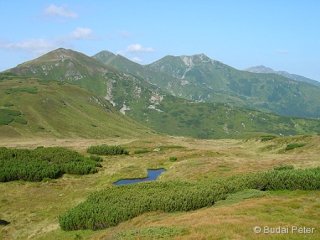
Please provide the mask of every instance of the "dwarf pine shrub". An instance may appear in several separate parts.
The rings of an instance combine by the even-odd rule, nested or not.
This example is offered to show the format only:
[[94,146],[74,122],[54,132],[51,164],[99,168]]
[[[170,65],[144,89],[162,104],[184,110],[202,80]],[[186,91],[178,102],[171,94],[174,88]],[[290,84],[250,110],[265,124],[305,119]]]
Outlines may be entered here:
[[97,145],[95,146],[90,146],[87,150],[87,152],[91,154],[104,155],[114,155],[129,154],[129,152],[127,150],[120,146],[115,146],[101,145]]
[[60,147],[48,147],[50,148],[40,147],[32,150],[28,149],[10,149],[3,147],[0,150],[0,182],[4,182],[16,180],[40,181],[46,178],[57,178],[61,176],[65,173],[74,174],[83,174],[96,173],[98,164],[94,159],[87,158],[74,151]]
[[187,182],[150,182],[113,187],[92,194],[86,201],[71,209],[59,218],[60,225],[63,230],[94,229],[100,229],[110,227],[149,211],[162,211],[166,212],[185,211],[193,210],[208,206],[212,206],[216,201],[224,199],[230,194],[248,189],[255,189],[264,191],[269,190],[320,190],[320,168],[313,168],[311,169],[289,169],[285,171],[276,170],[233,177],[222,180],[207,180],[200,182],[191,183]]

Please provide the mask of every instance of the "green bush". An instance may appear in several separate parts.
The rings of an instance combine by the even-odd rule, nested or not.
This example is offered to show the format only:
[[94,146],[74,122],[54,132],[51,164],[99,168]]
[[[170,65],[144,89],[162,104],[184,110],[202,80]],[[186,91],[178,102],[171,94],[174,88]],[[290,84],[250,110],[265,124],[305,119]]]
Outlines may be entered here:
[[90,155],[89,159],[90,157],[90,159],[95,161],[98,162],[102,162],[103,160],[100,156],[92,155]]
[[193,183],[181,182],[149,182],[115,187],[111,187],[105,190],[94,193],[84,202],[71,209],[59,218],[60,225],[63,230],[92,229],[100,229],[113,226],[149,211],[162,211],[166,212],[187,211],[198,209],[204,207],[213,205],[216,201],[226,199],[229,194],[235,193],[246,189],[269,190],[293,190],[297,189],[306,190],[320,190],[320,168],[312,168],[314,169],[280,171],[276,170],[248,175],[233,177],[223,180],[212,181],[208,180]]
[[130,153],[127,150],[120,146],[114,146],[102,145],[98,145],[96,146],[90,146],[87,150],[87,152],[91,154],[104,155],[117,155],[126,154]]
[[272,140],[276,138],[276,136],[271,135],[267,135],[265,136],[261,136],[260,140],[263,142]]
[[306,145],[305,143],[290,143],[289,145],[288,143],[285,149],[286,151],[291,150],[293,149],[302,147]]
[[2,147],[0,150],[0,182],[4,182],[16,180],[40,181],[46,178],[57,178],[61,176],[65,173],[76,174],[83,174],[96,173],[96,169],[99,165],[96,161],[86,158],[74,151],[59,147],[52,147],[48,148],[40,147],[33,150],[23,149],[10,149]]
[[8,109],[1,109],[0,107],[0,125],[7,125],[14,121],[15,121],[15,119],[21,115],[21,112],[19,111]]
[[169,161],[173,162],[177,161],[177,157],[173,156],[169,158]]
[[239,182],[244,181],[246,188],[262,190],[299,190],[320,190],[320,168],[318,168],[289,170],[283,171],[275,170],[257,174],[252,175],[245,178],[245,180],[241,179]]

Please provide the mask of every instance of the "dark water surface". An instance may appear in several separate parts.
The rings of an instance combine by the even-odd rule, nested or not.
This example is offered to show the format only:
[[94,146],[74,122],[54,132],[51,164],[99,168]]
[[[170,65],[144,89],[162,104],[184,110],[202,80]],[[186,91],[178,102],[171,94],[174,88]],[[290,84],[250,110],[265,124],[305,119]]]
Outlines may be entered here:
[[165,170],[164,168],[159,168],[161,169],[148,169],[148,176],[146,178],[142,178],[126,179],[122,179],[117,181],[112,184],[116,185],[124,185],[131,184],[148,181],[153,181],[157,179]]
[[5,220],[1,219],[0,220],[0,225],[4,225],[3,226],[10,224],[11,223]]

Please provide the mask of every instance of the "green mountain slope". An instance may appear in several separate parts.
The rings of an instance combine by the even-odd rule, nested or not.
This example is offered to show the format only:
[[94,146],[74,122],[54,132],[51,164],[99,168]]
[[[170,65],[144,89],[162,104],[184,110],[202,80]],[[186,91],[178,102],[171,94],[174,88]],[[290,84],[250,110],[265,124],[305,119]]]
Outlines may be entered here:
[[310,84],[306,81],[297,81],[297,79],[290,79],[275,73],[269,73],[263,74],[244,71],[240,71],[218,61],[213,60],[202,54],[190,56],[167,56],[149,65],[140,65],[129,60],[124,57],[107,52],[102,51],[93,57],[103,63],[124,72],[143,78],[149,82],[159,87],[163,90],[175,96],[198,102],[204,102],[229,103],[235,106],[240,106],[264,111],[273,112],[281,115],[305,117],[318,118],[320,114],[319,100],[320,88]]
[[[157,72],[161,72],[179,79],[179,81],[172,82],[168,80],[164,89],[168,91],[174,91],[176,95],[192,100],[208,102],[228,102],[233,104],[266,111],[270,111],[282,115],[320,118],[320,88],[307,83],[295,81],[276,74],[260,74],[237,70],[218,61],[213,60],[202,54],[190,56],[167,56],[145,67]],[[156,85],[161,83],[154,82]],[[165,85],[162,81],[161,86]]]
[[110,103],[102,98],[98,97],[87,91],[76,86],[50,81],[38,81],[34,79],[20,79],[18,80],[4,80],[0,81],[0,129],[1,137],[16,137],[20,136],[27,137],[33,136],[54,137],[80,137],[93,138],[116,137],[142,136],[152,131],[128,118],[124,116],[114,109]]
[[[201,103],[183,99],[173,96],[151,83],[156,77],[158,81],[169,79],[178,80],[160,72],[154,74],[154,70],[149,70],[122,57],[108,52],[103,52],[104,62],[122,67],[117,70],[112,66],[105,66],[97,60],[71,50],[58,49],[37,59],[18,66],[8,71],[18,76],[38,77],[45,81],[56,80],[63,83],[67,82],[89,90],[92,94],[109,101],[118,110],[125,115],[137,120],[145,126],[150,127],[160,132],[175,135],[179,135],[208,138],[237,137],[270,133],[287,135],[292,134],[319,133],[319,126],[318,121],[278,117],[279,116],[232,106],[225,104]],[[74,77],[70,79],[66,72],[80,73],[83,77],[78,80]],[[69,59],[69,62],[58,57],[62,50],[64,54],[63,59]],[[2,75],[10,78],[9,73],[5,71]]]
[[226,104],[216,103],[196,103],[170,96],[166,96],[154,109],[150,108],[142,111],[141,114],[136,115],[135,119],[156,130],[162,132],[172,135],[177,135],[190,136],[200,138],[240,138],[250,136],[270,134],[283,135],[312,134],[316,134],[320,133],[320,121],[316,120],[287,117],[243,108],[235,107]]
[[44,55],[34,60],[21,64],[14,68],[8,70],[4,74],[12,73],[18,76],[36,77],[43,80],[53,80],[78,85],[109,101],[119,110],[123,108],[130,102],[134,105],[143,105],[147,98],[150,98],[152,95],[157,94],[158,88],[140,78],[119,71],[79,52],[60,48]]

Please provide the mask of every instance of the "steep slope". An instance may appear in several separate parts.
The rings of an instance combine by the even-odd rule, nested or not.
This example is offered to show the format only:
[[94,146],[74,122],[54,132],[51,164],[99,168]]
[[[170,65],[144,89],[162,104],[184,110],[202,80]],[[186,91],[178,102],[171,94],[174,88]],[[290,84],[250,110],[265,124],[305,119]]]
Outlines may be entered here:
[[228,102],[234,105],[243,106],[260,110],[273,112],[281,115],[320,118],[320,88],[304,82],[298,82],[276,74],[270,74],[252,73],[235,69],[218,61],[213,60],[203,54],[189,56],[167,56],[145,67],[155,72],[160,72],[180,80],[173,82],[169,80],[160,83],[153,79],[153,83],[161,86],[165,85],[164,90],[173,92],[178,96],[188,99],[204,102]]
[[121,137],[140,136],[150,134],[152,131],[143,126],[124,116],[114,109],[111,104],[102,98],[94,96],[92,93],[78,87],[63,83],[38,81],[34,79],[15,80],[0,80],[0,132],[1,137],[17,137],[21,136],[26,137],[34,136],[53,137],[84,137],[89,138]]
[[271,68],[260,65],[261,66],[256,66],[245,69],[245,71],[251,72],[254,73],[272,73],[280,75],[290,79],[302,82],[304,82],[315,85],[316,86],[320,86],[320,82],[317,81],[312,79],[306,78],[306,77],[295,74],[292,74],[285,71],[276,71]]

